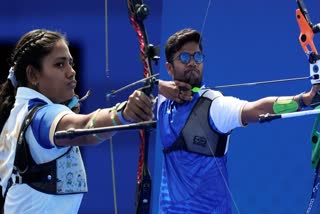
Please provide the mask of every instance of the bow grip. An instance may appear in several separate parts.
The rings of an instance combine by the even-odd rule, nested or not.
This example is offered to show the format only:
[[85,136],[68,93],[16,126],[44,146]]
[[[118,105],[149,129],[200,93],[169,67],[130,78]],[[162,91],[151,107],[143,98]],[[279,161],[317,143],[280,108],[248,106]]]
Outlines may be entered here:
[[312,151],[312,155],[311,160],[313,168],[316,168],[318,166],[320,157],[320,134],[318,130],[319,127],[320,115],[318,115],[313,126],[313,128],[311,136]]

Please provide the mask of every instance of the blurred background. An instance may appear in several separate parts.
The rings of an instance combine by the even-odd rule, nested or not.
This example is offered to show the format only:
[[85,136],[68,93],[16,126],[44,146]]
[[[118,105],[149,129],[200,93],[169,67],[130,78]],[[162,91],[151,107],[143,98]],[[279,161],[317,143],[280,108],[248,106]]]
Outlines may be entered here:
[[[161,59],[159,65],[154,67],[154,73],[159,72],[162,79],[170,79],[166,71],[163,50],[166,39],[175,32],[183,28],[192,27],[202,32],[205,57],[204,75],[205,81],[208,86],[306,76],[309,76],[309,64],[298,40],[300,31],[295,17],[296,1],[283,1],[267,0],[253,1],[219,0],[215,1],[167,0],[147,1],[143,2],[150,7],[151,13],[145,21],[150,43],[161,46]],[[89,88],[92,93],[82,106],[82,113],[88,113],[97,108],[112,106],[126,99],[139,86],[126,90],[107,100],[106,93],[142,78],[142,65],[139,54],[139,47],[136,34],[129,21],[126,1],[112,0],[107,1],[107,8],[104,1],[83,1],[69,0],[41,1],[3,0],[0,9],[0,77],[2,82],[6,79],[9,68],[7,60],[14,45],[23,34],[35,28],[45,28],[65,33],[70,42],[70,48],[76,64],[78,84],[77,93],[82,97]],[[231,139],[229,150],[229,160],[230,188],[237,206],[241,213],[303,213],[308,205],[313,181],[313,170],[311,166],[311,149],[310,136],[315,116],[279,120],[264,124],[252,124],[247,127],[234,130]],[[113,137],[111,150],[109,141],[96,146],[82,148],[88,179],[89,192],[85,195],[79,213],[126,213],[134,213],[134,207],[139,145],[140,141],[137,131],[126,131]],[[266,96],[295,95],[310,89],[311,85],[309,81],[294,82],[226,89],[220,90],[226,95],[230,95],[251,101]],[[158,213],[158,193],[162,156],[161,143],[153,131],[149,150],[150,168],[153,181],[152,213]],[[304,0],[314,23],[320,22],[319,2],[312,0]],[[112,155],[114,158],[115,182],[112,181]],[[316,34],[315,45],[319,46],[319,38]],[[112,191],[115,185],[117,194]]]

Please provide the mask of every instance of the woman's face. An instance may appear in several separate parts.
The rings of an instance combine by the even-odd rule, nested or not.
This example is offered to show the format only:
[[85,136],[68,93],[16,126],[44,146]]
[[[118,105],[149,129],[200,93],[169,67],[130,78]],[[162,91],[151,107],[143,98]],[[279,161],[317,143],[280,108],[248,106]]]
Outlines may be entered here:
[[74,90],[76,86],[77,82],[75,79],[75,75],[76,73],[72,66],[73,66],[73,59],[69,51],[68,46],[64,40],[59,40],[55,45],[53,49],[50,54],[43,58],[42,67],[42,71],[38,75],[38,85],[37,90],[48,98],[55,103],[61,103],[66,101],[70,99],[75,95]]

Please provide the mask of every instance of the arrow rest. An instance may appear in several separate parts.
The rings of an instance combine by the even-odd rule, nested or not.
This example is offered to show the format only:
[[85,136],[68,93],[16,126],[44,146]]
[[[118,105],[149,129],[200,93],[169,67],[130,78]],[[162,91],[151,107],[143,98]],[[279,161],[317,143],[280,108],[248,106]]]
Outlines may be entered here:
[[160,46],[155,46],[152,44],[148,44],[146,52],[146,56],[151,58],[153,62],[154,61],[156,66],[157,64],[158,66],[158,62],[160,58],[159,53],[160,55]]

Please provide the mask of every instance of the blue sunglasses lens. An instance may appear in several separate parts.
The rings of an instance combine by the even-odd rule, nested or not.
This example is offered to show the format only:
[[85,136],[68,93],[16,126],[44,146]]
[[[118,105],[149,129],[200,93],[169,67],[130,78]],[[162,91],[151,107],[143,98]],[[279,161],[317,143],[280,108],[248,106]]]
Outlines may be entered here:
[[188,64],[190,62],[191,56],[189,53],[181,53],[179,57],[181,62],[185,64]]
[[188,53],[184,52],[182,53],[180,53],[179,58],[182,63],[187,64],[190,62],[191,58],[192,55],[194,59],[196,63],[197,64],[201,64],[203,62],[204,56],[201,52],[196,52],[193,54]]
[[203,62],[204,56],[201,52],[195,52],[193,56],[195,61],[197,64],[201,64]]

